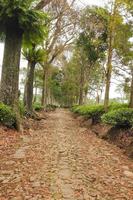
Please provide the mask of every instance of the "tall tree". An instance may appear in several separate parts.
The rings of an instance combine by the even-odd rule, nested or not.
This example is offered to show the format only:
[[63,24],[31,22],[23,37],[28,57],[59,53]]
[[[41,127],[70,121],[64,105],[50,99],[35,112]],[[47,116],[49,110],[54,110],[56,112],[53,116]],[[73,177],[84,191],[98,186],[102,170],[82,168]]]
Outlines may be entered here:
[[117,22],[118,20],[119,15],[118,8],[118,0],[115,0],[114,4],[112,5],[112,9],[110,14],[110,18],[108,26],[108,52],[107,59],[106,76],[106,86],[105,90],[104,107],[106,112],[108,110],[109,100],[110,85],[112,72],[112,64],[113,52],[114,46],[115,34],[116,28],[118,24]]
[[33,101],[33,87],[34,81],[35,67],[37,63],[42,64],[44,59],[44,55],[45,53],[43,49],[35,47],[30,48],[26,49],[24,49],[23,54],[25,58],[26,58],[28,62],[28,66],[26,79],[24,95],[24,105],[29,116],[33,116],[33,109],[32,105]]
[[17,116],[18,122],[18,128],[19,130],[18,101],[18,95],[19,73],[19,68],[21,49],[22,42],[23,36],[30,38],[30,39],[34,37],[35,39],[35,35],[39,35],[38,28],[40,31],[40,24],[42,27],[42,19],[47,16],[42,12],[36,11],[33,7],[33,1],[29,0],[25,0],[21,1],[16,0],[10,1],[12,0],[1,0],[0,3],[0,22],[1,32],[5,34],[5,43],[4,56],[2,68],[2,74],[0,92],[0,101],[6,104],[11,106],[15,112]]
[[128,42],[126,41],[122,41],[128,38],[126,37],[120,37],[127,32],[125,30],[126,24],[125,26],[125,21],[127,21],[124,16],[125,14],[125,10],[127,10],[129,5],[132,2],[129,0],[125,0],[127,1],[121,0],[114,0],[116,1],[112,2],[112,7],[108,24],[108,49],[107,56],[106,75],[106,85],[105,90],[104,107],[106,112],[108,110],[109,100],[110,87],[112,74],[113,69],[113,65],[112,60],[113,62],[113,56],[116,50],[121,49],[122,45],[121,46],[122,42],[124,45],[126,44],[124,42]]
[[44,70],[43,77],[43,81],[42,100],[42,105],[46,105],[47,103],[48,84],[49,72],[50,65],[53,64],[60,54],[64,51],[71,45],[76,34],[77,14],[77,13],[73,7],[73,5],[74,1],[72,0],[68,2],[69,1],[63,0],[55,0],[48,4],[48,5],[45,9],[49,14],[51,16],[51,20],[49,26],[49,32],[47,41],[44,44],[44,49],[46,50],[47,54],[46,60],[45,60],[43,68]]
[[[83,95],[84,85],[85,79],[86,73],[89,78],[89,71],[90,73],[92,69],[98,60],[99,64],[101,62],[105,59],[105,53],[107,49],[107,30],[108,14],[107,10],[103,8],[97,7],[93,6],[95,7],[89,7],[84,10],[83,11],[81,18],[81,22],[82,34],[81,32],[77,43],[77,48],[79,48],[80,52],[80,54],[85,58],[81,59],[84,63],[87,62],[87,64],[84,64],[80,71],[81,76],[80,80],[80,95],[79,104],[83,104]],[[88,69],[88,75],[85,71],[86,66]],[[86,97],[87,95],[87,87],[86,89]],[[86,57],[86,58],[84,57],[85,55]]]

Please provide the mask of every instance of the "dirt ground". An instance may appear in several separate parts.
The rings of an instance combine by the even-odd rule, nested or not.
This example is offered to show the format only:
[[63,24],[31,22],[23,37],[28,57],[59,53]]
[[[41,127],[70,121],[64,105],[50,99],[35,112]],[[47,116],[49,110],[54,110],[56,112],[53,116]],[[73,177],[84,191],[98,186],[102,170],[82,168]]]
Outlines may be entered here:
[[69,111],[60,109],[47,114],[47,119],[36,122],[33,122],[31,129],[29,131],[22,134],[6,129],[0,128],[0,200],[133,200],[133,162],[125,156],[119,148],[97,137],[90,131],[86,128],[80,127],[79,122],[75,119]]

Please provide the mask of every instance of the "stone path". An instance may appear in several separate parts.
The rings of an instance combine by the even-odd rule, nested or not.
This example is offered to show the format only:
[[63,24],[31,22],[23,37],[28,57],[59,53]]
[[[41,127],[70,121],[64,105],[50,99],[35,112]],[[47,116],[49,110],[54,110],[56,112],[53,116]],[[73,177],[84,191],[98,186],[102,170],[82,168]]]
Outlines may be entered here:
[[56,112],[48,114],[48,119],[40,121],[36,130],[32,130],[30,136],[26,135],[21,136],[16,142],[14,146],[8,146],[8,153],[2,152],[0,158],[1,158],[0,167],[0,200],[133,200],[133,162],[123,155],[121,151],[116,147],[104,141],[99,139],[88,130],[79,126],[78,122],[74,119],[69,111],[61,110],[57,110]]

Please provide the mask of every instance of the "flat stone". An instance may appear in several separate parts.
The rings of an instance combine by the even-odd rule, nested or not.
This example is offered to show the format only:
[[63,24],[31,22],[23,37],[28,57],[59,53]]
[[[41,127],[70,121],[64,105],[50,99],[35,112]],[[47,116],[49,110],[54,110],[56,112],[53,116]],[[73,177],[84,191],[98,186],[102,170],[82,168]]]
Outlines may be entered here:
[[0,176],[0,182],[4,181],[5,179],[5,177],[4,176]]
[[129,167],[127,166],[122,166],[122,169],[128,171],[129,169]]
[[9,175],[13,174],[13,171],[9,170],[1,170],[0,173],[4,175]]
[[60,185],[61,191],[64,198],[71,199],[74,197],[74,192],[70,184],[62,184],[64,185]]
[[7,178],[1,183],[5,184],[9,182],[10,180],[10,178]]
[[66,179],[70,179],[72,174],[70,170],[68,169],[61,169],[59,172],[60,179],[61,178]]
[[30,137],[26,136],[21,136],[21,140],[22,139],[24,143],[29,143],[30,141]]
[[30,177],[30,182],[34,182],[36,179],[36,177],[34,176],[32,177]]
[[124,175],[128,177],[133,178],[133,173],[129,171],[124,171]]
[[20,182],[21,181],[21,177],[18,177],[14,179],[13,182],[16,183]]
[[32,185],[32,187],[40,187],[41,183],[40,185],[40,182],[34,182]]
[[22,148],[21,148],[17,150],[13,157],[17,159],[20,159],[25,158],[25,150]]
[[4,163],[7,165],[11,165],[15,164],[15,161],[8,161]]

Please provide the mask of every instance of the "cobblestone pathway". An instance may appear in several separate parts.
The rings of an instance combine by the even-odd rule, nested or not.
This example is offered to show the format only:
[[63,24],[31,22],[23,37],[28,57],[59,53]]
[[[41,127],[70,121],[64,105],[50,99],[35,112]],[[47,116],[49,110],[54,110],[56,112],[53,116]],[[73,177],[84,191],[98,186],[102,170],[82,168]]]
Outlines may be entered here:
[[57,110],[56,112],[48,114],[48,119],[40,122],[37,130],[32,130],[30,136],[22,135],[14,146],[8,147],[8,154],[4,155],[4,151],[0,156],[1,160],[0,165],[0,200],[133,200],[133,162],[124,156],[118,148],[96,137],[88,130],[79,126],[77,121],[72,116],[70,112],[62,110]]

